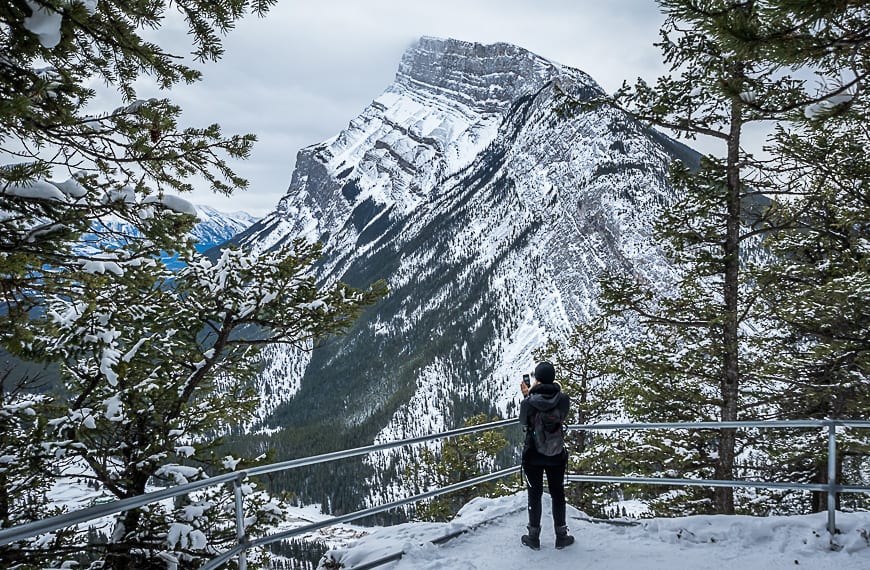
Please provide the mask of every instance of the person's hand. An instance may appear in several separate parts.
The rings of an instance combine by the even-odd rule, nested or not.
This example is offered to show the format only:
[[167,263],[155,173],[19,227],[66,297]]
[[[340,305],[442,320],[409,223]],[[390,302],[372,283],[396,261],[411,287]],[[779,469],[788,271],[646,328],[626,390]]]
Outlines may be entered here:
[[521,391],[524,397],[528,397],[529,391],[530,390],[529,386],[527,386],[525,382],[521,380],[520,385]]

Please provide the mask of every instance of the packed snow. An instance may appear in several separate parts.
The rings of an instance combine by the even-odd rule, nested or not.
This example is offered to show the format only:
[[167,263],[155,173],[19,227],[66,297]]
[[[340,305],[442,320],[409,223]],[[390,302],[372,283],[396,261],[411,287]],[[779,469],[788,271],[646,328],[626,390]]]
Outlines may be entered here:
[[[545,495],[541,551],[534,551],[519,543],[526,524],[525,493],[496,499],[474,498],[450,523],[410,523],[378,529],[347,547],[329,551],[319,568],[329,568],[329,558],[349,569],[403,552],[401,559],[378,567],[387,570],[526,570],[530,568],[617,570],[671,570],[682,569],[701,570],[739,567],[743,570],[769,570],[789,568],[807,568],[815,570],[865,570],[870,567],[870,513],[836,513],[839,532],[832,542],[826,530],[826,513],[798,516],[761,517],[714,515],[659,519],[600,521],[568,506],[568,525],[577,542],[564,550],[555,550],[549,499]],[[469,531],[439,545],[431,541],[464,530]]]

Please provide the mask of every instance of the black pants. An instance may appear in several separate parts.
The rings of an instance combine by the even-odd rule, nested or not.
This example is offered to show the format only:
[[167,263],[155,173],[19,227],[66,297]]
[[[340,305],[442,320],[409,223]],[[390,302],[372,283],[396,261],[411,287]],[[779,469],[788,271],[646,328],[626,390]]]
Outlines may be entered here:
[[524,463],[523,468],[527,484],[528,502],[529,526],[536,527],[541,527],[543,484],[543,476],[546,471],[549,492],[552,500],[552,511],[555,529],[566,525],[566,504],[564,488],[564,479],[567,461],[556,465],[532,465]]

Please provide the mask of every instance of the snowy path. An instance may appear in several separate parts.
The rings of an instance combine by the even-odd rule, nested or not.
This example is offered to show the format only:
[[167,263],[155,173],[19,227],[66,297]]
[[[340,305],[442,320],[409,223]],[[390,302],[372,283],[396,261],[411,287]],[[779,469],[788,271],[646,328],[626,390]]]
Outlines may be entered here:
[[[525,530],[524,494],[498,499],[477,499],[466,506],[454,522],[445,524],[413,523],[380,529],[349,548],[336,551],[335,555],[348,569],[402,550],[406,553],[402,559],[379,567],[385,570],[529,570],[533,568],[615,570],[716,570],[736,568],[743,570],[811,569],[816,570],[870,570],[870,513],[838,514],[839,543],[843,548],[838,552],[829,549],[824,514],[791,517],[699,516],[676,519],[651,519],[638,526],[617,526],[580,520],[581,513],[569,508],[569,526],[577,539],[577,544],[563,550],[554,550],[552,524],[544,524],[541,551],[533,551],[521,545],[519,537]],[[439,546],[430,544],[431,539],[495,517],[494,521]],[[550,516],[545,496],[545,518]]]

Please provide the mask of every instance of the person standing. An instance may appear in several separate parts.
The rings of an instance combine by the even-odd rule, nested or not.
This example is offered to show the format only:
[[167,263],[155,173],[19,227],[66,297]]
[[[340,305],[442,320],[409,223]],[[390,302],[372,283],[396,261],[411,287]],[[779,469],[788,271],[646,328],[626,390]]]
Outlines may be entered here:
[[[575,538],[567,533],[564,481],[568,458],[561,432],[564,419],[568,416],[570,400],[555,380],[555,368],[550,362],[542,361],[535,368],[534,375],[536,383],[530,387],[523,380],[521,388],[524,398],[521,404],[519,420],[525,432],[525,439],[522,457],[522,467],[527,485],[528,501],[528,533],[521,537],[522,544],[536,550],[540,549],[540,539],[542,510],[543,476],[547,476],[548,487],[552,501],[552,513],[556,537],[555,548],[561,549],[574,543]],[[545,444],[544,454],[539,449],[542,437],[536,437],[536,430],[541,431],[545,419],[551,424],[557,418],[559,426],[548,426],[548,429],[558,429],[558,434],[553,431],[552,439]]]

